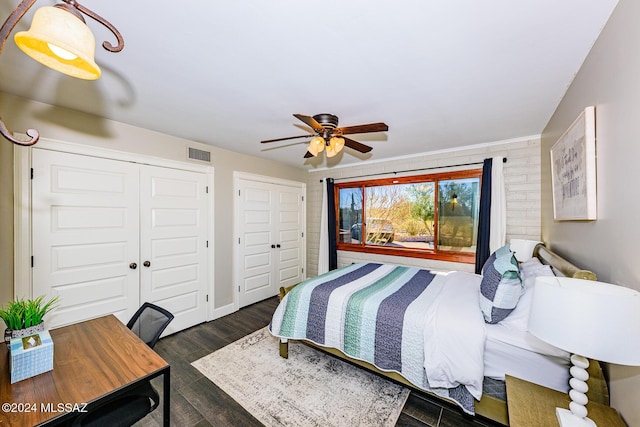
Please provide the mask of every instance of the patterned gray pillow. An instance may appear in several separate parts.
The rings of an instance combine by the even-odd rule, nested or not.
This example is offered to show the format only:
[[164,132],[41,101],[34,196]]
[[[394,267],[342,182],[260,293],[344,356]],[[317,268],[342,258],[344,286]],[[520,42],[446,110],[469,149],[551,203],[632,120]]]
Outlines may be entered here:
[[498,323],[505,318],[514,310],[520,297],[524,292],[524,287],[519,273],[517,261],[513,253],[509,250],[509,245],[505,245],[494,252],[487,260],[482,269],[482,280],[480,286],[480,307],[486,322],[492,324]]

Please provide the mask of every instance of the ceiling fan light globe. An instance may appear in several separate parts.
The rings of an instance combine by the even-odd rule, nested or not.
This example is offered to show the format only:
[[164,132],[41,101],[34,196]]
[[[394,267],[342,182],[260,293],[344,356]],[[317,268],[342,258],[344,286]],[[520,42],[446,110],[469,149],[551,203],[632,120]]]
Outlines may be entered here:
[[100,78],[101,70],[95,62],[95,39],[91,31],[84,22],[72,14],[60,8],[46,6],[38,9],[35,13],[29,30],[16,33],[14,39],[17,46],[27,55],[44,65],[55,70],[73,77],[89,80],[94,80]]
[[325,148],[325,142],[324,138],[318,136],[318,137],[313,138],[312,142],[314,142],[317,148],[318,153],[319,152],[322,152]]
[[327,157],[333,157],[339,153],[341,151],[345,144],[345,142],[343,138],[336,137],[332,137],[329,141],[329,143],[327,146]]
[[324,150],[324,139],[320,137],[314,137],[310,142],[307,151],[313,155],[314,156],[318,156],[316,155]]
[[337,137],[332,137],[329,142],[329,147],[332,147],[336,154],[340,152],[343,148],[345,144],[345,140],[343,138]]

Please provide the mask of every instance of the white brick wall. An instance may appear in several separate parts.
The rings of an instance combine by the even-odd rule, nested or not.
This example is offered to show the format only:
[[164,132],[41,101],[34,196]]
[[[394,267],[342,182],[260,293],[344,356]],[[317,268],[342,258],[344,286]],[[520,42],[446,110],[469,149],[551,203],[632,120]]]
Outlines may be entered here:
[[[540,138],[519,141],[491,144],[460,150],[428,154],[383,162],[369,163],[348,167],[309,172],[307,186],[307,276],[311,277],[317,274],[320,221],[323,185],[320,181],[329,176],[334,179],[387,172],[391,173],[407,170],[476,162],[480,162],[485,158],[503,156],[508,159],[504,166],[504,172],[507,201],[507,242],[512,238],[539,240],[541,233],[541,207]],[[448,262],[353,252],[338,251],[338,265],[341,266],[360,261],[377,261],[440,270],[451,270],[474,271],[474,265]],[[404,175],[427,173],[431,171],[409,173]],[[369,179],[384,178],[380,176]]]

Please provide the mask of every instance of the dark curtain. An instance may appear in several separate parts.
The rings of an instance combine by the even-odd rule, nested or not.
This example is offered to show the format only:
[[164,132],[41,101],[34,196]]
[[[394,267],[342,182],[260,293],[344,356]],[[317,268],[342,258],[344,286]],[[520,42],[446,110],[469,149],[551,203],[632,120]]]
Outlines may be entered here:
[[478,232],[476,254],[475,270],[476,274],[480,274],[485,261],[489,258],[490,254],[489,244],[490,234],[491,189],[492,185],[492,159],[484,159],[481,185],[481,189],[479,211],[479,215]]
[[328,244],[329,256],[329,271],[333,270],[337,268],[337,248],[336,225],[336,212],[334,190],[334,178],[327,178],[327,191],[328,225],[328,238],[329,246]]

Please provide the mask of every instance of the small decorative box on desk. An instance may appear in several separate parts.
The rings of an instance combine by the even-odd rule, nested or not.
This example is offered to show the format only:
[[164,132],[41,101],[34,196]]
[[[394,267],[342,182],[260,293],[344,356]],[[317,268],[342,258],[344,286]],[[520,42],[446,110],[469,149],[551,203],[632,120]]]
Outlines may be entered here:
[[9,354],[10,358],[10,368],[11,384],[51,370],[53,369],[53,342],[48,331],[44,331],[31,335],[22,337],[12,338],[10,342]]

